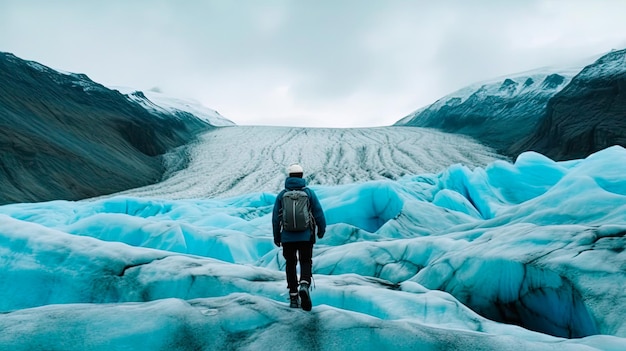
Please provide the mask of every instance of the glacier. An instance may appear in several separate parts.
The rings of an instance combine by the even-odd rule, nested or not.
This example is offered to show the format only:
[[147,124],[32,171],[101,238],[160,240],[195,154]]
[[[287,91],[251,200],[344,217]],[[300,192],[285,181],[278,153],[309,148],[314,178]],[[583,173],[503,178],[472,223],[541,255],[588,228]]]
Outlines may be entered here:
[[491,149],[470,138],[423,128],[388,127],[366,128],[309,128],[291,127],[238,126],[219,128],[201,135],[198,141],[185,151],[191,161],[183,171],[174,173],[158,184],[123,191],[118,194],[140,197],[175,199],[229,197],[258,192],[279,192],[284,186],[285,166],[297,162],[305,168],[305,177],[309,185],[333,185],[350,184],[370,180],[398,179],[404,175],[438,172],[447,165],[461,163],[469,167],[483,166],[492,161],[505,158]]
[[[498,158],[485,149],[481,160],[463,159],[441,170],[418,168],[427,166],[400,158],[392,178],[349,162],[348,179],[321,179],[324,163],[310,164],[315,176],[309,181],[321,201],[329,225],[326,236],[314,246],[312,312],[289,309],[282,254],[272,243],[271,211],[282,174],[274,171],[289,159],[279,154],[269,170],[256,165],[252,171],[272,175],[249,184],[243,178],[228,188],[208,188],[230,171],[227,159],[232,153],[209,152],[198,145],[189,168],[156,185],[90,200],[11,204],[0,207],[0,349],[109,350],[141,349],[164,350],[236,349],[241,350],[335,350],[339,349],[424,350],[457,349],[494,350],[626,350],[626,295],[623,289],[626,279],[626,149],[616,145],[579,160],[556,162],[535,152],[522,153],[514,162]],[[245,130],[229,126],[221,134],[207,133],[205,144],[213,138],[233,139]],[[215,177],[206,172],[220,163],[222,167]],[[337,150],[316,150],[322,154],[339,155]]]

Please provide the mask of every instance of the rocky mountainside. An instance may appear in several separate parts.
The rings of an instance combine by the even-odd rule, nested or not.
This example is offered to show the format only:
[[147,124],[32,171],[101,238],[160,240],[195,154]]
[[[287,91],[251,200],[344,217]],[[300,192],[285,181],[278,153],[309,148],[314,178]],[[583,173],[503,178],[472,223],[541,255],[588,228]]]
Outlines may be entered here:
[[428,106],[417,111],[398,121],[396,125],[436,128],[444,131],[469,135],[503,154],[514,158],[522,152],[530,150],[536,151],[558,160],[584,157],[596,151],[615,144],[625,146],[623,136],[626,131],[620,119],[620,111],[625,111],[624,82],[626,67],[624,60],[625,50],[619,50],[605,55],[587,67],[583,65],[566,68],[546,68],[472,85],[449,95]]
[[396,123],[396,125],[436,128],[443,131],[468,135],[502,152],[506,151],[512,143],[528,136],[536,127],[545,115],[546,106],[549,99],[566,86],[572,78],[581,68],[563,69],[557,70],[545,69],[517,74],[471,85],[444,97],[432,104],[413,113]]
[[34,62],[23,60],[9,53],[0,53],[0,190],[0,204],[16,202],[34,202],[58,199],[80,199],[119,191],[149,184],[160,180],[165,170],[163,154],[192,140],[199,132],[211,128],[210,124],[191,115],[161,113],[148,110],[121,93],[107,88],[90,80],[86,75],[63,73]]
[[602,57],[592,64],[586,67],[561,91],[549,100],[547,105],[545,117],[533,133],[523,140],[514,144],[509,148],[508,152],[514,154],[529,150],[536,151],[557,160],[581,158],[610,146],[617,145],[626,146],[626,49],[612,52]]

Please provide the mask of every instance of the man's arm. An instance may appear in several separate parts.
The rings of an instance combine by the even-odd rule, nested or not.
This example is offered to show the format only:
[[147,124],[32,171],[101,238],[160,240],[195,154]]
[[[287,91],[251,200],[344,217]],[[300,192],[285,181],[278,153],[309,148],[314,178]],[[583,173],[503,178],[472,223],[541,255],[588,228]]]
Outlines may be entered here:
[[321,205],[318,198],[314,191],[310,190],[311,198],[312,213],[315,220],[315,223],[317,227],[317,235],[320,239],[324,236],[326,229],[326,222],[324,213]]
[[281,229],[282,231],[281,224],[282,200],[282,195],[284,191],[281,191],[277,197],[273,208],[272,221],[273,232],[274,242],[276,246],[280,246],[281,240]]

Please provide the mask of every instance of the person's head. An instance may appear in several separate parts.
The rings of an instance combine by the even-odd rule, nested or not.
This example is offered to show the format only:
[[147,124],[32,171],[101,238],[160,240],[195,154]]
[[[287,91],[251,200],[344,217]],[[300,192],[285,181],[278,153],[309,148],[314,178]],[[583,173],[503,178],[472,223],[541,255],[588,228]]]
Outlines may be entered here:
[[303,176],[303,169],[300,165],[296,164],[292,164],[287,168],[287,172],[290,178],[291,177],[295,177],[302,178]]

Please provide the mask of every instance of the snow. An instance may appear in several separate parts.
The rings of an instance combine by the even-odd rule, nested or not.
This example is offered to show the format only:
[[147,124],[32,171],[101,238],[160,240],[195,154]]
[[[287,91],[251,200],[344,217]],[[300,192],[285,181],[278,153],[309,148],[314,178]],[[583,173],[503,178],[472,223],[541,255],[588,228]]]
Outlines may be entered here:
[[179,98],[153,91],[149,91],[141,92],[131,88],[118,86],[110,87],[119,91],[126,96],[130,100],[138,103],[149,111],[154,111],[160,113],[176,114],[183,113],[189,113],[193,115],[197,118],[207,122],[216,127],[233,126],[235,124],[214,110],[206,107],[196,100]]
[[597,60],[595,65],[586,68],[581,74],[582,77],[596,79],[600,79],[617,73],[615,72],[624,72],[626,69],[626,50],[619,50],[615,51],[612,51],[603,56],[598,60]]
[[[435,110],[441,109],[444,105],[449,104],[454,100],[454,104],[461,104],[474,95],[480,98],[487,96],[502,96],[508,98],[512,98],[520,95],[531,96],[541,94],[547,91],[552,95],[562,89],[587,65],[594,61],[590,58],[586,58],[583,60],[577,60],[567,65],[559,66],[550,66],[523,72],[502,76],[471,84],[453,92],[439,99],[433,103],[418,109],[395,123],[395,125],[404,125],[414,118],[426,109]],[[554,74],[557,74],[563,77],[563,82],[555,88],[548,88],[542,84],[546,78]],[[508,80],[512,82],[506,89],[503,89],[503,83]],[[527,81],[532,81],[532,84],[526,86]],[[595,55],[593,59],[598,59]]]
[[[329,227],[314,249],[313,311],[289,309],[282,254],[272,243],[271,211],[285,166],[292,159],[284,150],[304,151],[296,146],[303,129],[231,127],[209,132],[192,151],[191,166],[156,186],[86,201],[58,201],[0,206],[0,349],[120,350],[125,349],[167,350],[232,349],[252,350],[341,349],[413,350],[418,349],[533,350],[622,350],[626,348],[626,295],[622,289],[626,281],[626,148],[611,147],[582,160],[554,162],[536,153],[524,153],[513,164],[466,140],[418,129],[410,136],[407,128],[356,130],[307,129],[310,138],[327,138],[329,145],[302,155],[304,169],[316,175],[311,182],[327,215]],[[246,146],[234,147],[253,135],[264,135],[269,141],[257,140],[259,149],[241,153]],[[462,162],[442,167],[447,156]],[[213,186],[229,182],[232,193]],[[392,178],[378,174],[387,165]],[[245,161],[263,160],[244,168]],[[271,149],[278,139],[283,147]]]

